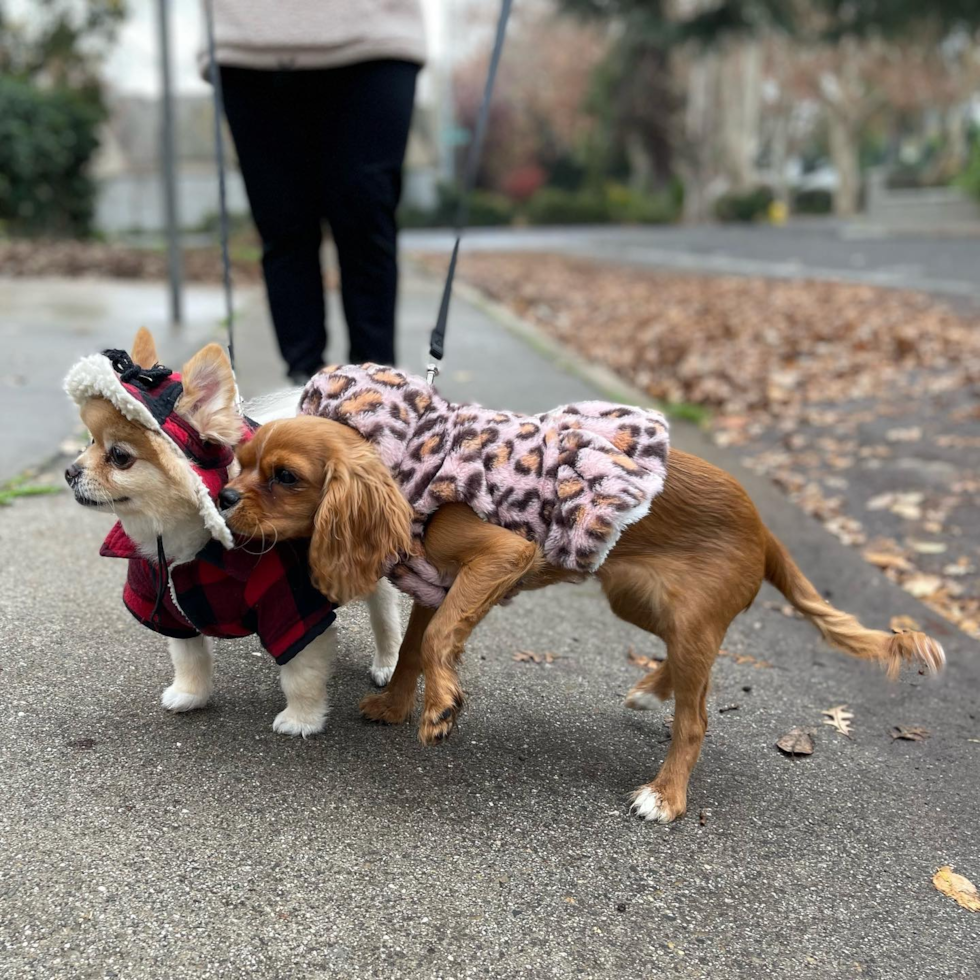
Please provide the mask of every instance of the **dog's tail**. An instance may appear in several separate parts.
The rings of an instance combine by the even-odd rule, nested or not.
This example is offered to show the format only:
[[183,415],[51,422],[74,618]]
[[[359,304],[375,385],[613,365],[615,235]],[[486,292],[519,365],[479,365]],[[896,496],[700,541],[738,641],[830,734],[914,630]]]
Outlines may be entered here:
[[890,633],[864,628],[856,618],[835,608],[822,598],[810,581],[806,578],[780,541],[766,529],[765,560],[765,578],[780,591],[793,606],[813,623],[831,646],[858,658],[880,662],[886,669],[890,678],[897,676],[903,662],[917,662],[930,672],[936,673],[945,665],[945,653],[939,643],[922,632],[913,631]]

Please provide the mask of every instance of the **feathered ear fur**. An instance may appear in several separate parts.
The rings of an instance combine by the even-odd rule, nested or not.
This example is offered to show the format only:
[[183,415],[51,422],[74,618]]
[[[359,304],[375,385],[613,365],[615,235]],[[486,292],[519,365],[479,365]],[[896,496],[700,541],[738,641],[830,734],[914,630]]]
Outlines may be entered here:
[[241,438],[241,418],[235,407],[236,387],[233,373],[226,352],[217,344],[213,342],[197,353],[182,369],[183,392],[174,410],[198,431],[204,439],[232,446],[237,445]]
[[397,555],[408,553],[411,546],[412,508],[398,488],[385,465],[369,444],[354,445],[328,462],[321,502],[315,516],[309,555],[311,578],[319,590],[340,605],[371,593],[384,573],[386,564]]
[[147,328],[140,327],[134,339],[131,355],[132,361],[139,366],[145,368],[150,368],[158,364],[158,357],[153,336]]

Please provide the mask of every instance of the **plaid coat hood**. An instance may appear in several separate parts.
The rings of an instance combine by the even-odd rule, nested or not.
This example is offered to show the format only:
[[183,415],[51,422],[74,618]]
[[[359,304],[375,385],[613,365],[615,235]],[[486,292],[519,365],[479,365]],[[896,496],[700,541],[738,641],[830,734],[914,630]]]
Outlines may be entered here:
[[[123,416],[165,437],[177,463],[191,470],[199,511],[212,540],[193,560],[169,566],[143,557],[120,523],[113,526],[99,554],[129,560],[123,603],[139,622],[162,635],[186,639],[202,634],[217,638],[237,638],[255,634],[280,665],[287,662],[334,622],[336,607],[311,584],[308,568],[308,541],[280,542],[262,554],[251,553],[235,542],[214,501],[228,479],[235,452],[230,446],[208,442],[174,410],[183,391],[180,374],[160,365],[147,369],[134,364],[125,351],[109,350],[83,359],[68,374],[64,387],[79,407],[92,397],[106,398]],[[257,425],[243,418],[242,441],[251,440]]]

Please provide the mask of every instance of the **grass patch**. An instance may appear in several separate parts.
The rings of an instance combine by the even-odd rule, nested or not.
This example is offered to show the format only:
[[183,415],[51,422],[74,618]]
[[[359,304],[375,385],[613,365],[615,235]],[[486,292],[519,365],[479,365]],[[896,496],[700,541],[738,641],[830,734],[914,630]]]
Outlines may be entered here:
[[0,506],[10,506],[15,499],[27,497],[42,496],[56,494],[63,490],[60,486],[48,484],[33,484],[29,482],[31,478],[27,476],[20,476],[0,483]]

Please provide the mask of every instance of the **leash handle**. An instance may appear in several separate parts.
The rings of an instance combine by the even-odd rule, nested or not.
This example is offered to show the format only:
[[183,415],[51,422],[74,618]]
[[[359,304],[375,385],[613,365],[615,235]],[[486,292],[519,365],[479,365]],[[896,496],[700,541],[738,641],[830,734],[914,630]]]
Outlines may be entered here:
[[[513,0],[502,0],[497,26],[495,40],[474,136],[469,148],[464,179],[455,219],[455,240],[435,326],[431,332],[429,353],[434,362],[442,360],[444,353],[444,343],[453,283],[461,241],[469,216],[469,200],[475,182],[488,122],[491,100],[505,37],[507,24]],[[433,378],[439,371],[434,364],[430,364],[429,371]]]
[[213,0],[204,0],[205,20],[208,56],[208,71],[213,93],[214,137],[219,196],[219,232],[222,262],[228,353],[233,371],[235,365],[234,342],[234,312],[229,241],[229,221],[227,199],[226,165],[222,125],[223,109],[223,100],[220,71],[216,58]]

